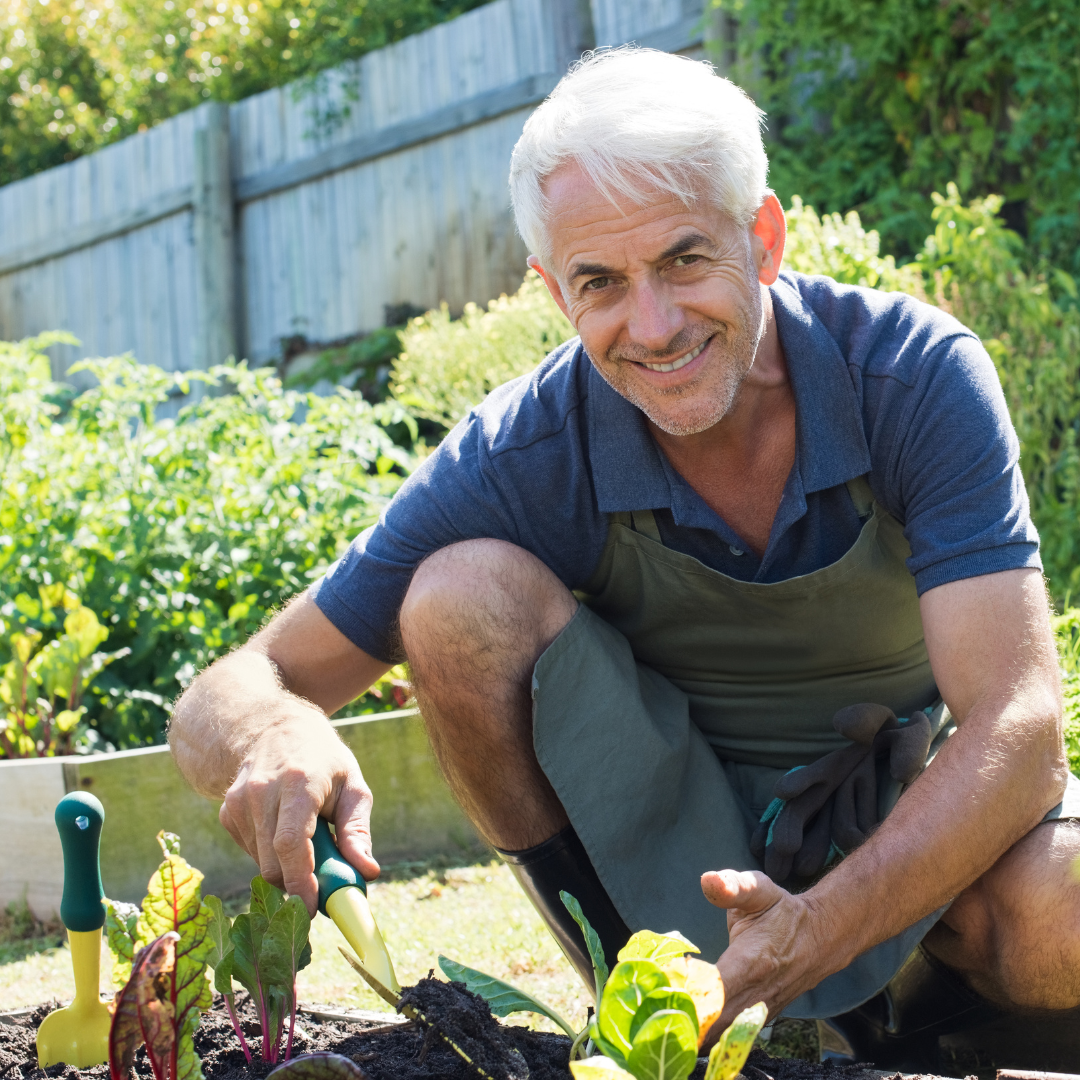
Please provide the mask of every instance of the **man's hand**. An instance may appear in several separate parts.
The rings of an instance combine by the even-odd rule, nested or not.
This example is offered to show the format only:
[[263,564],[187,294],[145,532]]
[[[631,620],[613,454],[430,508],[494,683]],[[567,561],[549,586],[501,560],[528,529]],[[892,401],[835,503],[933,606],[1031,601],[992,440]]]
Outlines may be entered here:
[[715,906],[726,909],[730,943],[717,963],[727,994],[724,1010],[710,1037],[711,1043],[742,1010],[763,1000],[774,1017],[788,1004],[820,979],[821,943],[816,911],[803,895],[792,895],[760,872],[724,870],[705,873],[700,881],[706,898]]
[[224,799],[219,819],[233,837],[258,863],[263,877],[302,898],[312,914],[318,901],[311,840],[318,815],[335,822],[340,852],[368,880],[380,869],[371,854],[370,817],[372,798],[354,756],[338,737],[327,717],[355,698],[382,675],[389,666],[357,648],[331,624],[306,593],[280,613],[246,645],[203,671],[178,701],[170,723],[169,742],[178,767],[195,790],[211,799]]
[[341,741],[320,710],[310,707],[272,725],[253,743],[226,795],[219,814],[221,823],[258,864],[263,877],[292,895],[300,895],[311,914],[316,910],[318,893],[311,838],[318,815],[334,822],[340,853],[368,880],[378,876],[379,866],[371,852],[370,818],[372,797],[353,754]]

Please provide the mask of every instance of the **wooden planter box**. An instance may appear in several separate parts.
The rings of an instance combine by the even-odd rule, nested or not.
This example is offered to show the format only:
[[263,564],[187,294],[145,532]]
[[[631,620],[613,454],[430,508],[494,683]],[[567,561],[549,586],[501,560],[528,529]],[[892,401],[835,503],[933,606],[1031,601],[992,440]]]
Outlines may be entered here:
[[[103,755],[0,762],[0,826],[4,855],[0,870],[0,906],[25,898],[37,918],[52,918],[58,913],[63,883],[62,851],[52,816],[57,802],[70,790],[87,790],[102,800],[106,815],[101,847],[102,878],[107,897],[139,904],[144,896],[148,879],[162,857],[154,836],[161,828],[180,834],[184,858],[205,874],[204,894],[224,895],[244,888],[259,869],[234,843],[218,821],[218,803],[205,800],[190,789],[178,771],[167,747],[154,747]],[[358,759],[375,799],[372,824],[376,855],[382,862],[393,862],[480,849],[478,837],[451,795],[432,756],[422,721],[414,709],[333,722]]]

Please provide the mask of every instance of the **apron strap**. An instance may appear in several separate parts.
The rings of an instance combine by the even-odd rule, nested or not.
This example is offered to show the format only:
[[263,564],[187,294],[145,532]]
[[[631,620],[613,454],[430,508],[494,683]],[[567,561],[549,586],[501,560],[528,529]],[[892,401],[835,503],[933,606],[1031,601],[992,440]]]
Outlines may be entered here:
[[661,539],[654,515],[652,510],[635,510],[630,513],[633,530],[662,545]]
[[860,520],[870,516],[875,501],[872,490],[865,475],[850,480],[845,483]]

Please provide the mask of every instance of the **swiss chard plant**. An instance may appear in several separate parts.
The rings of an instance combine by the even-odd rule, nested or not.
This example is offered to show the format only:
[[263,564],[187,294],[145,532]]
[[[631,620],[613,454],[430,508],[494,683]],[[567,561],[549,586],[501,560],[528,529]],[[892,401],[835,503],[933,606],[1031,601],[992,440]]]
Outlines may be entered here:
[[202,1080],[201,1063],[194,1049],[194,1035],[201,1013],[212,1005],[212,991],[205,974],[211,945],[208,936],[210,910],[201,898],[202,873],[188,864],[179,853],[179,837],[163,831],[157,835],[164,857],[151,879],[141,909],[107,900],[106,937],[114,955],[114,977],[125,985],[118,994],[110,1061],[114,1077],[127,1076],[123,1063],[144,1039],[158,1080]]
[[224,996],[230,1017],[246,1058],[250,1063],[252,1056],[235,1012],[233,979],[248,991],[255,1006],[262,1032],[261,1055],[264,1061],[275,1063],[282,1057],[281,1042],[287,1016],[290,1024],[283,1060],[291,1058],[297,1004],[295,987],[296,973],[310,963],[311,951],[309,943],[310,919],[302,900],[296,896],[289,897],[259,876],[252,879],[249,911],[230,921],[217,897],[207,898],[210,911],[209,934],[210,945],[209,963],[214,968],[214,987]]
[[[527,1010],[551,1018],[572,1037],[571,1070],[577,1080],[686,1080],[696,1065],[697,1055],[723,1010],[725,999],[723,982],[715,966],[687,955],[701,951],[678,932],[662,934],[646,930],[633,935],[617,956],[619,961],[609,973],[600,941],[574,898],[564,892],[561,898],[582,929],[593,965],[598,1009],[584,1030],[577,1033],[558,1013],[512,985],[441,956],[438,963],[445,974],[485,999],[496,1017]],[[768,1016],[763,1002],[744,1010],[722,1034],[710,1053],[705,1080],[735,1080]]]

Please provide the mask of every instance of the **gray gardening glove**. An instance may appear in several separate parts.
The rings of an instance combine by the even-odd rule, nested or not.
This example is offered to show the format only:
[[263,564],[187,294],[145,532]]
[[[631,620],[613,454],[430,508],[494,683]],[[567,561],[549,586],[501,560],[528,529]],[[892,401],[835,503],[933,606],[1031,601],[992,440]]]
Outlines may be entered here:
[[931,725],[925,713],[919,712],[901,723],[887,707],[869,703],[846,707],[835,714],[832,724],[839,733],[852,741],[851,745],[829,753],[810,765],[790,770],[775,783],[774,798],[750,840],[751,853],[763,861],[765,872],[775,881],[814,877],[836,854],[844,855],[860,845],[878,821],[877,796],[877,759],[888,754],[890,776],[904,784],[912,783],[925,764],[931,740]]

